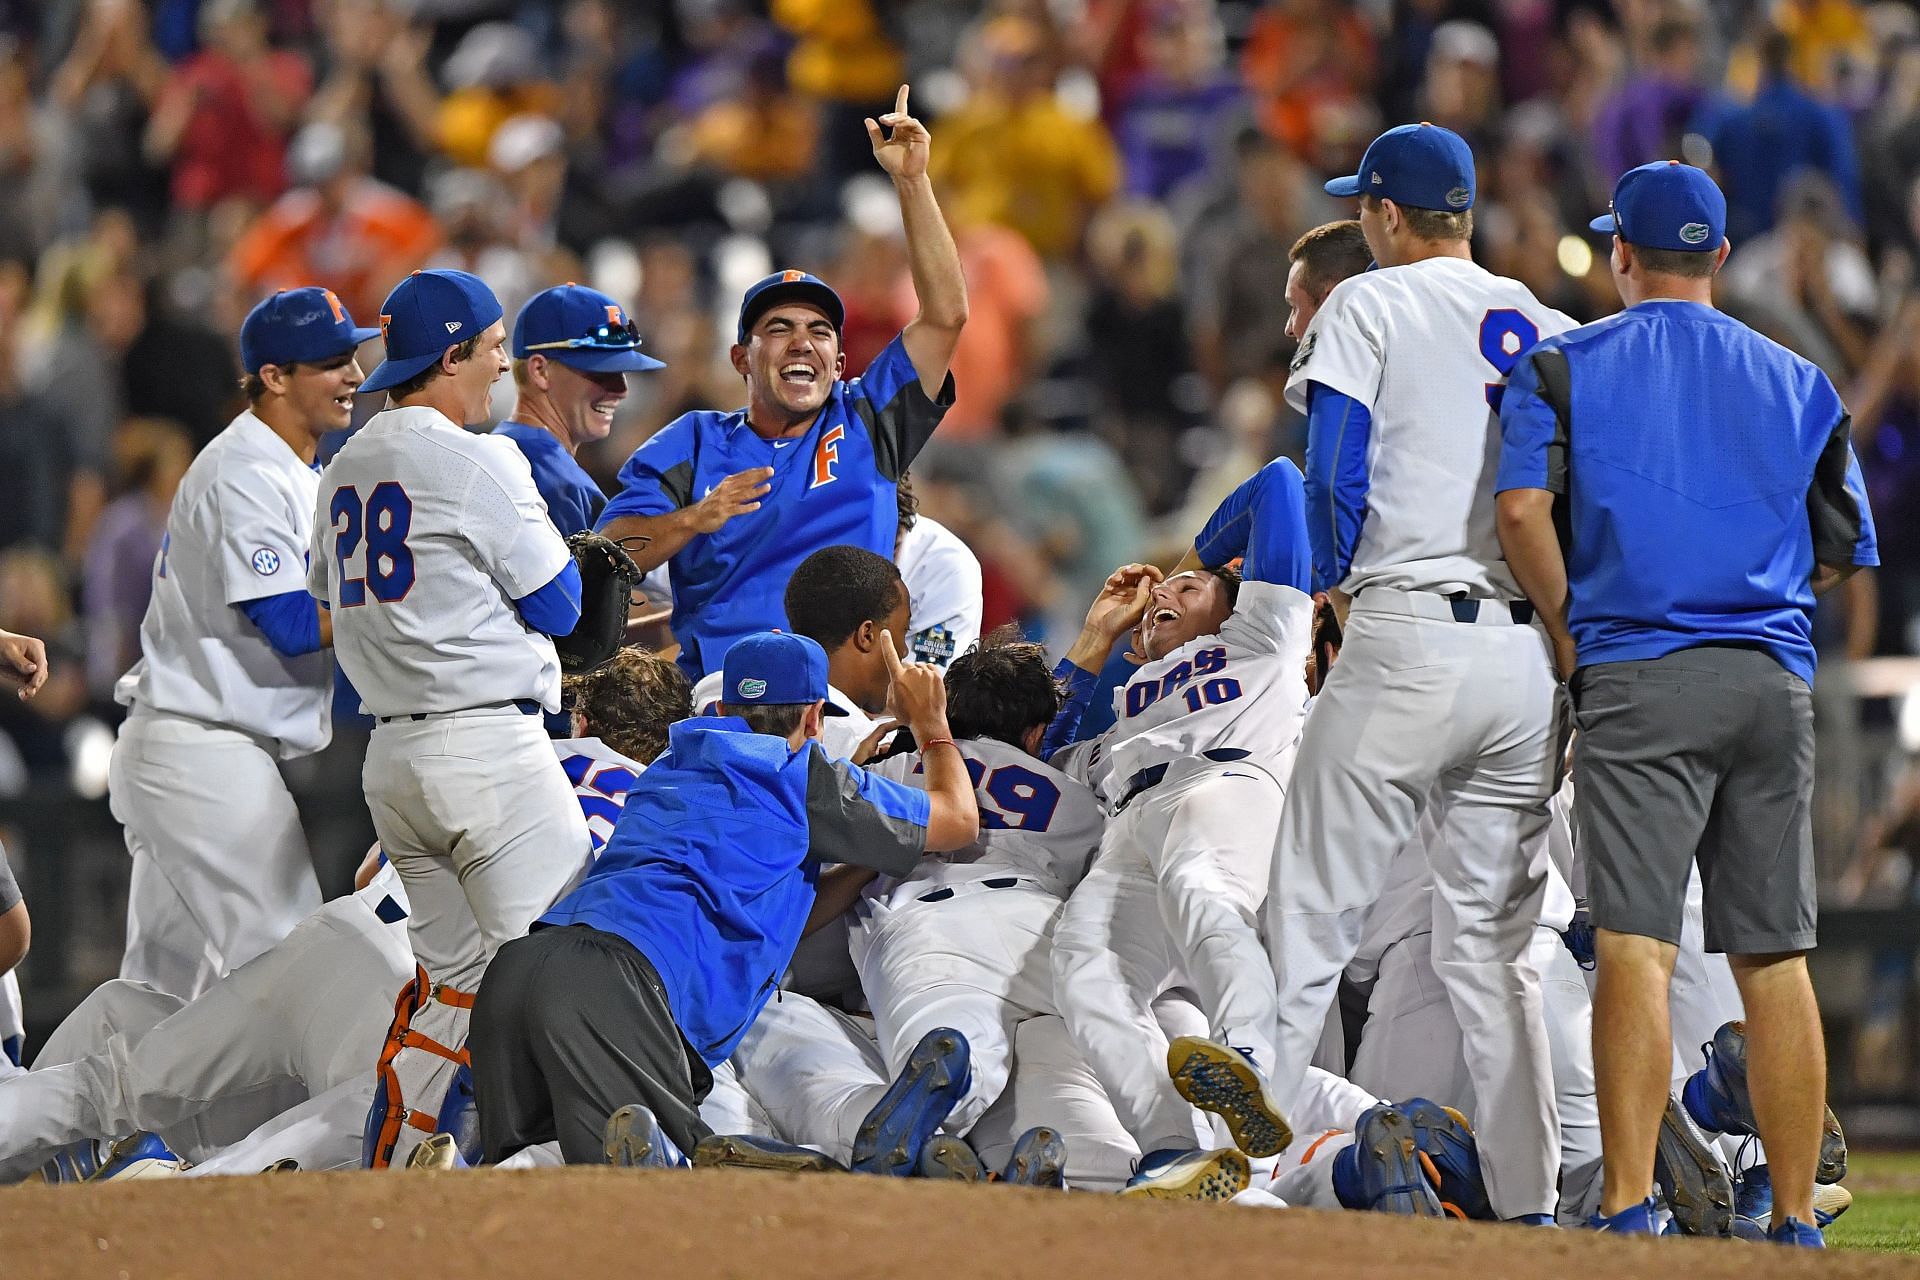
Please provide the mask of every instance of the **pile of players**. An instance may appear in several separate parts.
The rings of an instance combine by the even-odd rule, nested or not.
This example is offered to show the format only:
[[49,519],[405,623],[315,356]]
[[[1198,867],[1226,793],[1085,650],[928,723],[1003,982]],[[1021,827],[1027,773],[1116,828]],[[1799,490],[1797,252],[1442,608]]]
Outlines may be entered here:
[[[1126,564],[1109,577],[1066,659],[978,635],[979,575],[963,547],[895,495],[952,394],[947,369],[966,311],[957,258],[924,176],[926,137],[903,93],[868,133],[899,193],[922,315],[855,380],[841,381],[838,296],[812,275],[783,271],[747,292],[735,352],[750,408],[683,418],[635,453],[607,505],[572,456],[608,429],[630,373],[656,366],[614,300],[571,284],[535,296],[509,329],[485,284],[458,272],[416,273],[383,304],[384,362],[363,382],[354,349],[369,337],[323,288],[276,294],[241,334],[251,408],[196,461],[174,507],[113,772],[113,801],[135,859],[127,962],[0,1091],[0,1176],[90,1177],[609,1161],[955,1177],[1182,1198],[1585,1225],[1603,1201],[1577,845],[1569,836],[1553,650],[1507,570],[1493,529],[1488,402],[1527,345],[1572,323],[1465,256],[1473,171],[1429,125],[1391,131],[1368,154],[1362,220],[1319,228],[1293,247],[1289,331],[1302,342],[1289,395],[1352,434],[1317,435],[1308,470],[1272,461],[1224,500],[1174,571]],[[1772,1209],[1730,970],[1704,951],[1695,895],[1674,981],[1673,1085],[1655,1150],[1662,1209],[1687,1234],[1765,1233]],[[329,645],[374,727],[364,781],[379,840],[352,896],[322,905],[277,763],[325,742]],[[596,523],[670,576],[679,663],[630,649],[562,686],[554,642],[581,622],[580,576],[563,536]],[[390,401],[316,476],[316,444],[372,391]],[[490,436],[467,433],[509,367],[521,397],[512,421]],[[1822,1221],[1847,1207],[1837,1125],[1820,1164]],[[1364,1027],[1350,1038],[1339,1007],[1365,1001]]]

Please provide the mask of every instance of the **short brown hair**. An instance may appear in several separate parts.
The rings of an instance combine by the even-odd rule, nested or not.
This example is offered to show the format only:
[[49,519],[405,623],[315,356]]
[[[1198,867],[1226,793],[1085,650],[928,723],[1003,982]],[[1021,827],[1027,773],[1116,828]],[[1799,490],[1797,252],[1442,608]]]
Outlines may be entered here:
[[[1410,231],[1420,239],[1437,242],[1462,241],[1471,240],[1474,228],[1473,210],[1469,209],[1455,212],[1429,209],[1396,204],[1405,217]],[[1363,194],[1362,200],[1377,205],[1379,198]]]
[[[436,378],[442,375],[442,365],[446,354],[443,350],[440,358],[412,378],[391,387],[387,393],[391,401],[396,402],[421,391]],[[484,333],[480,333],[452,347],[451,351],[454,359],[460,361],[471,359]]]
[[1633,244],[1633,252],[1644,270],[1650,273],[1664,274],[1697,279],[1712,277],[1718,270],[1718,246],[1708,251],[1685,251],[1645,247]]
[[810,703],[778,704],[744,706],[722,703],[718,709],[718,715],[739,717],[745,720],[753,732],[788,739],[799,726]]
[[1372,262],[1372,254],[1366,243],[1357,219],[1345,219],[1324,224],[1308,231],[1296,240],[1289,251],[1288,261],[1303,263],[1303,285],[1311,295],[1322,298],[1339,282],[1364,272]]
[[626,757],[646,765],[666,750],[669,726],[692,715],[690,683],[675,663],[639,647],[625,647],[595,670],[566,678],[565,685],[572,709],[584,718],[589,732]]

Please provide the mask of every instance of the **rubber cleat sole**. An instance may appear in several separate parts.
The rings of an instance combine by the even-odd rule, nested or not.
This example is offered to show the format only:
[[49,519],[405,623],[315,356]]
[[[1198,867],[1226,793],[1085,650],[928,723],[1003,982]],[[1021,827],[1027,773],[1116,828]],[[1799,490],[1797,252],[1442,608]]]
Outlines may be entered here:
[[604,1130],[603,1148],[607,1164],[618,1167],[641,1168],[663,1167],[663,1158],[656,1148],[654,1137],[658,1122],[649,1109],[640,1104],[629,1104],[616,1109],[610,1116]]
[[1815,1178],[1816,1184],[1824,1186],[1840,1183],[1846,1175],[1848,1167],[1848,1150],[1845,1135],[1836,1116],[1829,1106],[1824,1112],[1822,1140]]
[[1379,1105],[1364,1113],[1354,1134],[1354,1148],[1368,1210],[1406,1216],[1436,1218],[1448,1216],[1437,1193],[1438,1174],[1429,1157],[1420,1150],[1413,1122],[1397,1108]]
[[913,1049],[904,1067],[856,1131],[851,1168],[856,1172],[892,1176],[909,1176],[916,1171],[920,1151],[965,1091],[968,1074],[969,1052],[965,1037],[958,1031],[939,1027],[923,1036]]
[[1017,1140],[1001,1179],[1005,1184],[1054,1189],[1065,1189],[1064,1171],[1067,1155],[1066,1140],[1055,1130],[1044,1125],[1027,1131]]
[[1720,1237],[1731,1235],[1734,1215],[1734,1193],[1730,1178],[1701,1132],[1693,1125],[1677,1095],[1670,1097],[1658,1131],[1655,1174],[1666,1194],[1666,1205],[1683,1234]]
[[1207,1160],[1189,1162],[1168,1178],[1126,1186],[1119,1194],[1129,1198],[1222,1203],[1232,1199],[1251,1184],[1251,1168],[1246,1155],[1237,1149],[1225,1148],[1208,1154]]
[[967,1142],[953,1135],[941,1133],[933,1136],[922,1146],[918,1162],[918,1171],[922,1178],[968,1182],[985,1182],[988,1178],[988,1173],[978,1156]]
[[1199,1109],[1223,1118],[1238,1149],[1251,1156],[1267,1157],[1279,1154],[1292,1140],[1292,1130],[1267,1091],[1264,1082],[1242,1054],[1205,1038],[1182,1036],[1171,1042],[1167,1057],[1169,1075],[1182,1097]]
[[694,1167],[713,1168],[731,1168],[784,1173],[847,1172],[846,1167],[826,1154],[807,1148],[745,1135],[722,1135],[714,1134],[702,1139],[695,1148],[692,1159]]
[[464,1164],[459,1155],[455,1138],[451,1133],[437,1133],[421,1141],[408,1156],[405,1167],[409,1170],[448,1171],[464,1168]]

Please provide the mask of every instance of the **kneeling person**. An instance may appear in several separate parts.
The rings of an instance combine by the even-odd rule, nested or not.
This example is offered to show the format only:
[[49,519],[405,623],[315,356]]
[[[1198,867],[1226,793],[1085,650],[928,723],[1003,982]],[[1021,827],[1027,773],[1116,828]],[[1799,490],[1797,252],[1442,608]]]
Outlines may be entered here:
[[668,749],[633,789],[606,850],[586,880],[537,922],[531,935],[503,946],[474,1005],[470,1044],[485,1157],[494,1164],[526,1146],[556,1138],[568,1163],[598,1163],[605,1157],[604,1132],[611,1113],[637,1101],[649,1110],[671,1143],[686,1152],[710,1132],[697,1113],[715,1066],[725,1061],[779,982],[812,907],[823,853],[894,875],[912,870],[922,852],[960,849],[978,838],[979,819],[968,774],[946,724],[944,689],[937,672],[892,661],[896,695],[928,763],[925,792],[883,779],[815,750],[826,692],[826,658],[818,644],[799,636],[764,633],[740,640],[726,654],[722,715],[675,724]]

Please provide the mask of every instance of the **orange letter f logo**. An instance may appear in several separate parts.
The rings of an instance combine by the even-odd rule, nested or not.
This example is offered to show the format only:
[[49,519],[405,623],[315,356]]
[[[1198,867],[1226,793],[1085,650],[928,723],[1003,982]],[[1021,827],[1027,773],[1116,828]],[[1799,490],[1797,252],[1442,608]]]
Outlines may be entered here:
[[818,488],[838,478],[834,469],[838,461],[838,443],[844,438],[845,430],[843,426],[836,426],[824,434],[817,448],[814,466],[814,477],[808,489]]

